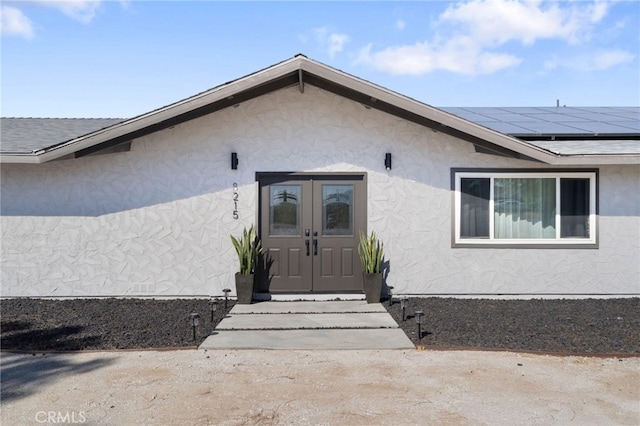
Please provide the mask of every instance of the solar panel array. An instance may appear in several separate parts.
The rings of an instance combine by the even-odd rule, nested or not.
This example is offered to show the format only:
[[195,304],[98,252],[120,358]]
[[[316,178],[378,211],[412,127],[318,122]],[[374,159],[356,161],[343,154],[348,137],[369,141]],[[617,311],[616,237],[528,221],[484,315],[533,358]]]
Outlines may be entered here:
[[582,137],[604,135],[611,136],[620,135],[640,135],[640,107],[443,107],[439,109],[497,131],[518,137],[553,136],[562,136],[573,135]]

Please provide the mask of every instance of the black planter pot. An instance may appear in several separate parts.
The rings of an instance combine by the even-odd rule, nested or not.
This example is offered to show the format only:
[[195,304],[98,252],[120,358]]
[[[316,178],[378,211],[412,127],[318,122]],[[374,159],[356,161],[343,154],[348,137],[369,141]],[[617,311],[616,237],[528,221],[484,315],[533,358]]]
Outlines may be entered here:
[[242,274],[238,272],[235,276],[237,300],[238,304],[251,304],[253,296],[254,282],[254,274]]
[[364,289],[367,303],[379,303],[381,299],[382,283],[382,273],[363,273]]

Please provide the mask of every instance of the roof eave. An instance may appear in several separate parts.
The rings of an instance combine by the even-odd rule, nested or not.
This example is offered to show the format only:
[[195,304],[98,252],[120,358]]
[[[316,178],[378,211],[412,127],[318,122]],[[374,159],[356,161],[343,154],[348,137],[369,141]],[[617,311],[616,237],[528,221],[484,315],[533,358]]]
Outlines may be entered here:
[[583,155],[559,155],[555,156],[555,160],[549,163],[552,165],[577,166],[588,166],[611,165],[640,165],[640,154],[585,154]]
[[354,100],[360,99],[372,108],[395,111],[398,116],[411,117],[414,121],[454,135],[459,135],[469,141],[492,145],[517,154],[517,158],[528,159],[554,165],[581,164],[639,164],[638,155],[580,155],[562,156],[513,137],[472,122],[320,63],[299,55],[270,67],[161,108],[55,146],[32,153],[0,153],[0,163],[43,163],[78,153],[84,155],[106,145],[122,143],[240,102],[244,96],[248,99],[296,82],[305,73],[313,77],[320,86],[324,84],[337,92],[349,92]]
[[295,57],[261,71],[211,89],[202,93],[111,126],[74,139],[47,149],[31,153],[0,153],[0,163],[42,163],[54,160],[118,138],[124,138],[140,130],[171,119],[182,114],[202,108],[222,99],[228,98],[231,100],[234,95],[300,69],[298,63],[303,58]]
[[[336,83],[368,95],[376,100],[383,101],[425,118],[475,137],[519,153],[527,157],[546,163],[553,161],[554,155],[540,148],[532,146],[516,138],[490,129],[456,116],[447,112],[423,103],[398,93],[350,75],[317,62],[308,59],[300,63],[303,70]],[[375,101],[371,106],[375,108]]]

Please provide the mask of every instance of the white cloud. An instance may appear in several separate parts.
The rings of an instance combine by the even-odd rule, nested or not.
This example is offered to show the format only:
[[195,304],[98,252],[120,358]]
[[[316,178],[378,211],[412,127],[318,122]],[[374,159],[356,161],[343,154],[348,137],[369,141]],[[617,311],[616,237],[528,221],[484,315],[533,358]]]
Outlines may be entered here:
[[614,49],[610,50],[600,50],[593,52],[559,57],[555,56],[543,62],[542,74],[561,68],[582,71],[603,71],[619,65],[630,63],[636,59],[636,54],[620,49]]
[[465,28],[467,33],[477,38],[480,42],[492,45],[498,45],[511,41],[518,41],[526,45],[530,45],[539,39],[560,39],[573,43],[577,43],[588,37],[592,25],[597,23],[605,17],[608,10],[608,4],[599,2],[590,4],[582,3],[575,4],[567,3],[543,3],[539,0],[522,2],[509,0],[474,0],[466,3],[457,3],[449,7],[440,17],[440,22],[458,24]]
[[404,30],[406,26],[406,22],[401,19],[398,19],[395,24],[395,27],[399,30]]
[[50,7],[58,10],[73,19],[85,24],[89,23],[94,19],[103,0],[36,0],[35,2],[44,6]]
[[461,38],[456,38],[441,46],[427,42],[419,43],[412,45],[388,48],[377,52],[371,52],[372,45],[368,45],[360,51],[357,62],[370,64],[381,71],[394,75],[419,75],[439,70],[443,70],[465,75],[484,74],[492,73],[502,69],[519,65],[522,60],[512,55],[485,51],[477,48],[469,39]]
[[32,38],[34,35],[33,27],[31,21],[19,9],[10,6],[2,5],[0,8],[0,32],[2,35],[17,36],[27,38]]
[[579,55],[574,57],[568,57],[564,58],[560,65],[566,68],[579,70],[582,71],[601,71],[609,69],[616,66],[632,62],[636,57],[636,55],[627,51],[619,49],[613,49],[611,50],[600,50],[586,54]]
[[338,33],[332,32],[326,27],[320,27],[322,28],[317,28],[313,31],[315,40],[323,47],[327,49],[328,54],[332,59],[335,55],[335,54],[340,52],[344,49],[344,45],[350,41],[349,35]]
[[593,27],[607,15],[609,4],[598,1],[592,3],[580,2],[575,3],[510,0],[471,0],[450,5],[435,21],[436,35],[431,39],[411,45],[392,46],[376,51],[371,44],[360,51],[358,62],[365,63],[390,74],[422,74],[438,70],[443,70],[466,75],[484,74],[518,66],[523,60],[515,55],[499,51],[506,43],[515,42],[528,47],[540,40],[560,40],[570,44],[576,44],[589,40]]
[[632,54],[629,52],[622,50],[612,50],[610,51],[600,52],[594,55],[592,62],[593,69],[598,70],[604,70],[622,64],[631,62],[635,59],[636,55]]
[[349,37],[345,34],[334,34],[329,35],[329,56],[333,58],[334,54],[341,52],[343,49],[345,44],[349,41]]

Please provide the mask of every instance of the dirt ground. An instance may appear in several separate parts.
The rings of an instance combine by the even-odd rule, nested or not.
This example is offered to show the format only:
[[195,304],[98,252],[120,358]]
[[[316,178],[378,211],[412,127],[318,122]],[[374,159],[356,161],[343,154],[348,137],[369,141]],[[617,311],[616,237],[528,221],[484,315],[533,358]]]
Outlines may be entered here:
[[562,357],[501,352],[451,351],[213,351],[178,350],[166,351],[99,352],[37,355],[2,353],[2,425],[73,424],[104,425],[270,425],[287,424],[340,425],[469,424],[512,425],[517,424],[640,425],[640,357],[618,358]]

